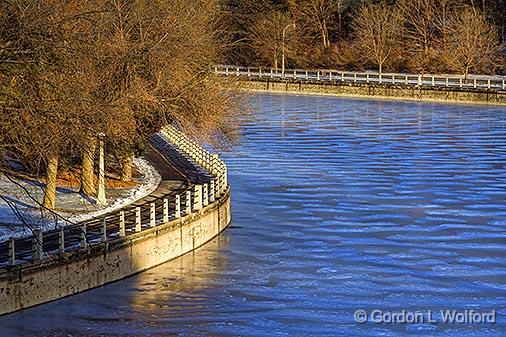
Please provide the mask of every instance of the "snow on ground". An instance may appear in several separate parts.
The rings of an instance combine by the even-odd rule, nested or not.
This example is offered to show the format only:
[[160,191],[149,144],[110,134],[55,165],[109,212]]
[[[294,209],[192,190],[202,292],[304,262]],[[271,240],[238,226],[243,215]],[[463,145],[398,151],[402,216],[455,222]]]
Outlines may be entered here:
[[104,214],[118,210],[150,194],[157,188],[161,180],[161,176],[151,164],[146,160],[142,158],[135,158],[134,163],[139,171],[143,174],[143,183],[130,191],[126,197],[116,199],[113,203],[106,207],[95,212],[82,214],[69,217],[69,222],[80,222],[94,218]]
[[42,202],[44,185],[35,180],[11,180],[4,176],[0,176],[0,240],[5,240],[11,237],[20,237],[31,234],[29,227],[47,229],[57,228],[60,226],[83,221],[111,212],[118,210],[152,193],[160,184],[161,176],[149,162],[142,158],[135,158],[134,163],[140,176],[136,181],[140,184],[132,189],[121,189],[107,190],[106,194],[109,204],[104,207],[99,206],[94,200],[80,194],[78,187],[62,187],[57,189],[56,214],[43,217],[38,204]]

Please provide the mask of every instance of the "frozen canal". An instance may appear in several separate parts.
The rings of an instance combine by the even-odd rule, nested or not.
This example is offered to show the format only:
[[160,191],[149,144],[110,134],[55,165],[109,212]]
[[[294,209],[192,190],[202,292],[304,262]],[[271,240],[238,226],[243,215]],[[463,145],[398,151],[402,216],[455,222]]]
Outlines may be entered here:
[[[215,336],[436,336],[504,336],[506,332],[506,115],[505,107],[492,107],[259,94],[253,97],[255,112],[243,122],[244,135],[239,145],[226,154],[233,194],[233,225],[225,234],[199,251],[129,279],[67,299],[0,318],[0,336],[164,336],[169,334]],[[354,314],[357,310],[389,312],[421,312],[425,321],[415,324],[384,324],[355,322]],[[444,324],[439,310],[455,310],[462,312],[467,309],[482,313],[496,311],[497,324]],[[427,322],[427,310],[432,310],[437,324]]]

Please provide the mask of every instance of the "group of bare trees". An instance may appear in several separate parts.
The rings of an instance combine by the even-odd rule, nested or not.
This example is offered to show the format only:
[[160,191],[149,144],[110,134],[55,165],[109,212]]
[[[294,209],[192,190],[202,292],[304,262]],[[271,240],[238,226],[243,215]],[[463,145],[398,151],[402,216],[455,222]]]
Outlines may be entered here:
[[481,10],[465,4],[458,0],[399,0],[396,5],[370,4],[360,8],[354,22],[357,49],[362,52],[366,60],[377,64],[380,74],[384,63],[406,62],[410,70],[423,74],[427,72],[446,71],[456,72],[467,76],[471,70],[479,72],[493,72],[496,67],[503,65],[500,59],[499,38],[496,27],[492,23],[488,22]]
[[233,115],[238,109],[233,98],[210,73],[220,47],[217,36],[221,28],[217,25],[220,8],[218,0],[176,0],[170,1],[124,0],[2,0],[0,6],[0,173],[13,173],[12,162],[23,165],[25,174],[44,177],[46,182],[44,206],[50,209],[54,208],[58,171],[79,169],[82,193],[94,197],[96,192],[95,162],[98,138],[105,140],[111,166],[119,168],[121,179],[131,180],[133,154],[146,147],[151,134],[167,123],[174,123],[195,136],[208,139],[217,134],[227,137],[234,133]]
[[[260,1],[240,0],[228,9],[229,18],[245,9],[239,22],[231,20],[235,39],[226,54],[227,61],[245,64],[261,64],[275,67],[279,66],[280,52],[284,43],[286,51],[285,55],[293,67],[347,67],[352,69],[375,67],[381,72],[385,67],[391,70],[425,73],[430,72],[454,72],[466,75],[470,72],[492,73],[504,71],[505,54],[504,50],[506,17],[506,3],[501,0],[339,0],[266,0]],[[295,24],[296,29],[291,30],[284,40],[280,38],[283,28],[290,22]]]

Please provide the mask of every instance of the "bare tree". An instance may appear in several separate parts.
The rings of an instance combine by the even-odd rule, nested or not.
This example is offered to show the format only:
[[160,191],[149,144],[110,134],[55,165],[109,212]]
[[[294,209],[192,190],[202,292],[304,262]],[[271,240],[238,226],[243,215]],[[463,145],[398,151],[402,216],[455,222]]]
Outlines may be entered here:
[[308,22],[308,26],[314,29],[317,33],[324,48],[329,48],[331,45],[330,32],[333,27],[334,19],[337,15],[339,28],[341,24],[342,18],[341,16],[349,1],[345,0],[305,0],[296,6],[296,13],[302,17]]
[[444,57],[451,68],[464,74],[466,80],[470,70],[480,71],[484,65],[493,63],[493,58],[498,52],[498,35],[496,29],[491,23],[487,22],[483,15],[479,11],[467,8],[456,13],[446,32],[447,49],[444,52]]
[[283,48],[283,42],[285,45],[285,51],[286,55],[292,54],[291,41],[295,40],[291,37],[296,33],[293,28],[286,35],[283,41],[283,31],[287,31],[293,22],[291,17],[287,14],[280,11],[273,10],[264,17],[259,19],[254,25],[251,34],[252,47],[262,60],[264,60],[271,64],[276,70],[281,63]]
[[[47,186],[44,205],[54,207],[55,203],[56,181],[62,152],[74,151],[83,142],[82,135],[89,126],[81,117],[89,107],[88,92],[89,74],[86,70],[89,64],[83,46],[83,36],[89,26],[80,14],[88,13],[89,5],[77,1],[65,3],[54,1],[13,0],[0,3],[1,12],[6,15],[7,20],[2,22],[0,29],[0,44],[4,46],[1,53],[0,70],[2,85],[0,92],[2,99],[3,110],[9,114],[10,118],[6,125],[1,125],[10,140],[9,157],[18,157],[26,166],[35,168],[37,176],[39,171],[37,166],[41,163],[47,164],[46,175]],[[79,22],[81,30],[75,29]],[[69,155],[62,157],[69,160]]]
[[441,44],[439,47],[445,48],[446,42],[446,31],[452,19],[453,13],[458,10],[464,7],[463,0],[438,0],[436,4],[435,22],[434,22]]
[[406,30],[405,31],[407,36],[406,43],[406,49],[412,53],[412,59],[417,71],[423,74],[427,71],[431,52],[432,45],[434,41],[436,33],[436,0],[401,0],[397,3],[405,19]]
[[56,151],[49,155],[46,172],[46,186],[43,203],[43,207],[50,209],[54,209],[56,201],[57,176],[58,170],[59,156]]
[[96,140],[91,137],[86,145],[85,143],[82,155],[81,183],[81,187],[80,192],[88,196],[95,196],[97,192],[94,179],[94,162],[96,146]]
[[82,160],[81,185],[86,194],[93,194],[93,156],[97,134],[105,134],[107,145],[111,151],[118,152],[119,165],[124,166],[123,179],[131,176],[131,156],[146,147],[150,136],[166,123],[175,123],[203,139],[214,140],[216,135],[232,135],[235,130],[233,121],[234,113],[238,111],[233,94],[223,90],[221,82],[215,78],[210,70],[220,46],[216,42],[216,16],[219,9],[218,1],[186,0],[152,2],[147,0],[99,0],[93,1],[8,0],[0,2],[0,123],[2,165],[11,157],[22,162],[32,175],[46,175],[46,194],[43,205],[54,208],[58,174],[59,169],[68,170],[74,169],[78,158]]
[[363,5],[358,12],[354,22],[354,27],[356,43],[356,47],[361,51],[364,59],[375,63],[378,67],[379,72],[381,77],[384,64],[393,57],[395,53],[399,48],[402,35],[402,18],[398,8],[382,3],[378,4]]

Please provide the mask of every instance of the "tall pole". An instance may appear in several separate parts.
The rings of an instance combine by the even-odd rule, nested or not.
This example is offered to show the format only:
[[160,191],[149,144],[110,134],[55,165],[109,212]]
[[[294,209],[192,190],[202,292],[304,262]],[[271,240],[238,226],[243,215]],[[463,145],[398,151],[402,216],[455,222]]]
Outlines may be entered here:
[[295,27],[295,23],[287,25],[283,30],[282,35],[282,78],[286,77],[285,76],[285,46],[286,30],[290,27],[296,28]]
[[103,141],[104,135],[100,133],[99,138],[99,148],[100,146],[99,153],[99,183],[97,196],[97,200],[100,205],[106,205],[107,201],[105,193],[105,172],[104,149],[104,139]]

